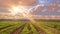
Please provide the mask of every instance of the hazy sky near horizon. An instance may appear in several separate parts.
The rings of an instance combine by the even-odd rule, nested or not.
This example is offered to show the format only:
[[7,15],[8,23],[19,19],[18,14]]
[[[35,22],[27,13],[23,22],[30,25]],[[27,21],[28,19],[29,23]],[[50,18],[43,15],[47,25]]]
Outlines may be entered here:
[[[42,7],[43,8],[45,8],[43,9],[42,10],[43,10],[46,8],[48,12],[42,12],[40,9],[42,8],[41,7],[39,8],[35,11],[34,10],[34,14],[41,15],[39,14],[51,15],[60,15],[60,0],[0,0],[0,12],[5,12],[3,13],[9,12],[8,9],[9,8],[13,5],[18,5],[27,6],[31,7],[29,6],[35,6],[39,4],[44,4],[46,6]],[[54,5],[52,8],[55,8],[55,10],[51,10],[51,7],[51,6],[47,6],[51,3]],[[59,5],[55,7],[54,6],[55,6],[54,4]],[[50,12],[48,11],[50,8],[51,11]],[[58,11],[58,12],[57,13],[57,11]]]

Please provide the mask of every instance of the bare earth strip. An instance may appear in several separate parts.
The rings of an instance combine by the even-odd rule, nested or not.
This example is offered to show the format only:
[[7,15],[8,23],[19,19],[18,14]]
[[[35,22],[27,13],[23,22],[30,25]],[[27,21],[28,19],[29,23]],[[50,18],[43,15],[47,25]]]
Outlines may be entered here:
[[33,32],[30,26],[30,25],[29,23],[27,27],[29,31],[29,33],[27,34],[33,34]]
[[20,34],[24,28],[26,24],[27,23],[24,24],[15,30],[11,33],[9,34]]
[[41,30],[41,28],[33,24],[32,23],[33,26],[39,34],[47,34],[45,32]]

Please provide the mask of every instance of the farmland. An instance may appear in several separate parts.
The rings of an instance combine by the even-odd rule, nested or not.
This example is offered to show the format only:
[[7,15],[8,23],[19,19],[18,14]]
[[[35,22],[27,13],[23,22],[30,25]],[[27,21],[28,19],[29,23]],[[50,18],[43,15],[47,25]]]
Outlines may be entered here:
[[0,34],[60,34],[60,22],[58,21],[35,21],[35,23],[28,21],[11,21],[7,20],[9,21],[0,21]]

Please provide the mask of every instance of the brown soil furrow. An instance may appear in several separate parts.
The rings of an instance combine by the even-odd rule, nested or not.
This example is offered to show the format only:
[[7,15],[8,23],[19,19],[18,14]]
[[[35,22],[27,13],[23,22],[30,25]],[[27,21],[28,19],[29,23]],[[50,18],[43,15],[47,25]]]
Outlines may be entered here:
[[33,34],[33,32],[30,26],[30,25],[29,23],[27,27],[29,31],[29,33],[27,34]]
[[11,33],[9,34],[20,34],[24,28],[26,24],[27,23],[24,24],[15,30]]
[[33,24],[32,23],[33,26],[39,34],[46,34],[41,28]]
[[29,29],[27,30],[31,30],[30,24],[29,23],[27,28]]

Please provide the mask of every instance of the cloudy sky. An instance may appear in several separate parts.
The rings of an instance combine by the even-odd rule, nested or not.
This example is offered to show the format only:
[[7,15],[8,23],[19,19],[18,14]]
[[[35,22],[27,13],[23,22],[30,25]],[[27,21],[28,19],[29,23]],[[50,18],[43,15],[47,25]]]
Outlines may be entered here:
[[39,5],[40,5],[40,4],[45,6],[40,6],[36,9],[37,10],[33,12],[33,14],[37,14],[38,15],[42,14],[49,15],[60,15],[60,0],[0,0],[0,12],[4,13],[9,12],[8,9],[9,8],[14,5],[17,5],[15,6],[19,5],[26,6],[32,8],[29,6],[35,7],[33,6]]

